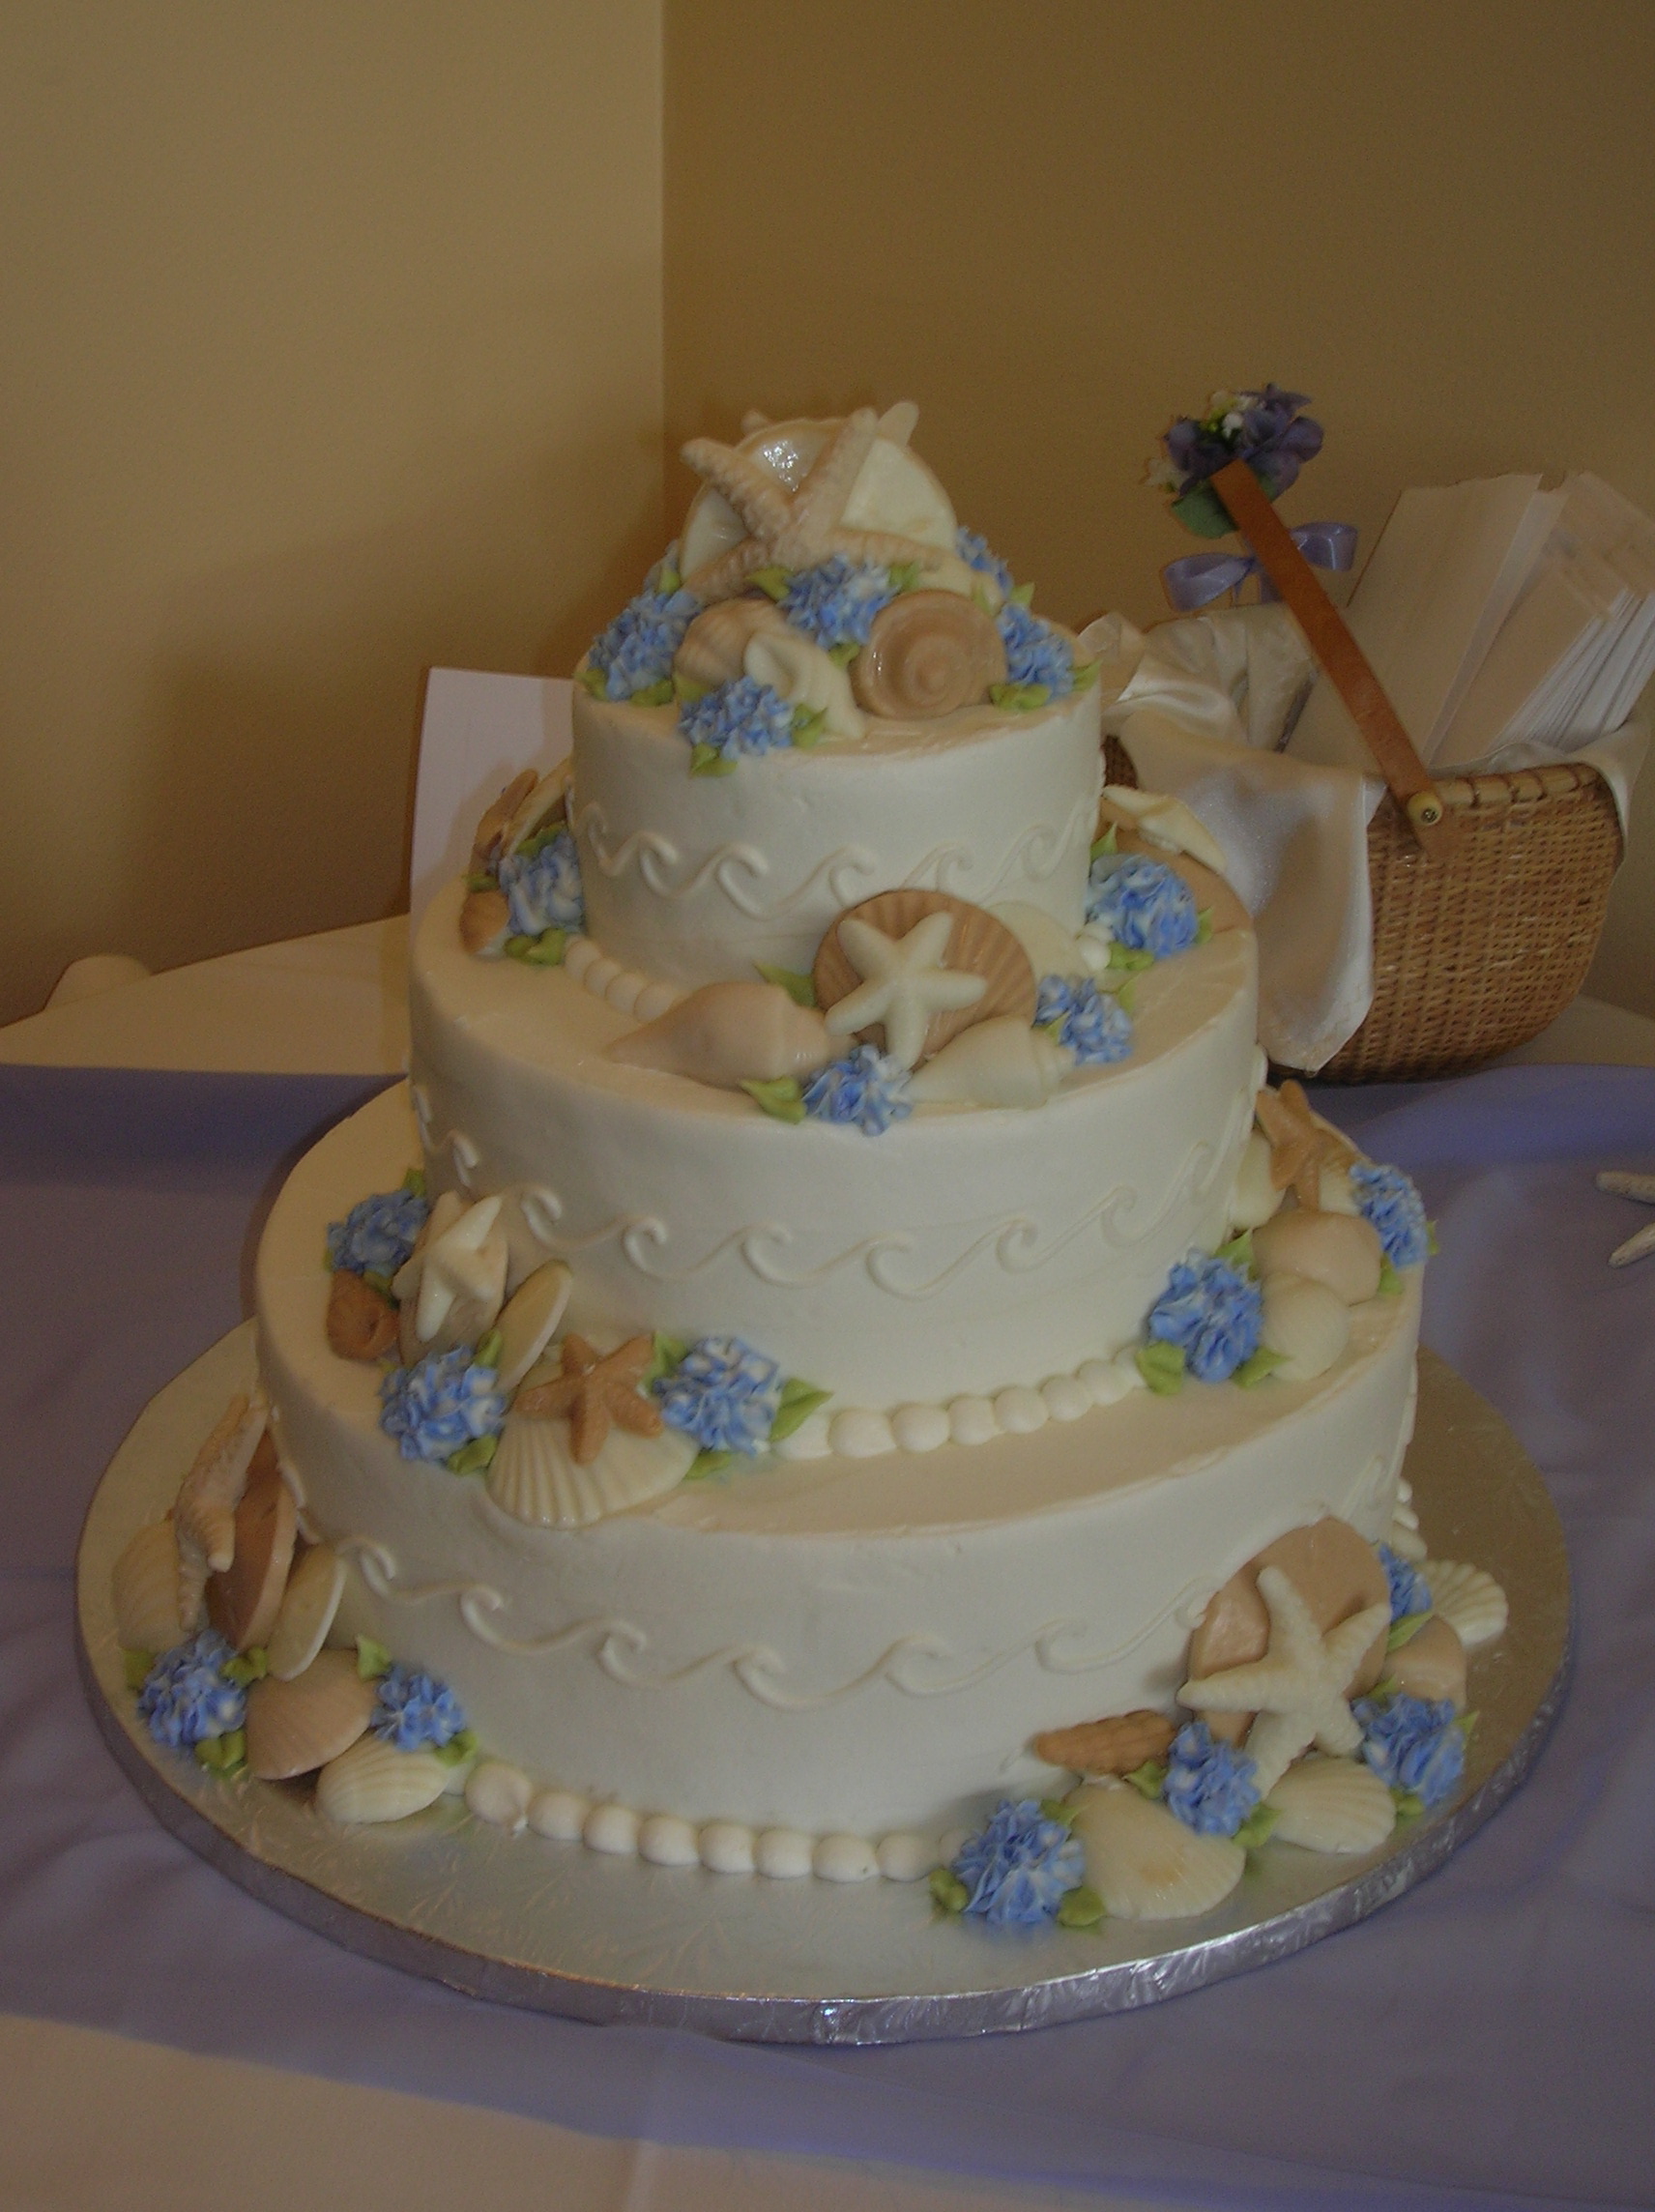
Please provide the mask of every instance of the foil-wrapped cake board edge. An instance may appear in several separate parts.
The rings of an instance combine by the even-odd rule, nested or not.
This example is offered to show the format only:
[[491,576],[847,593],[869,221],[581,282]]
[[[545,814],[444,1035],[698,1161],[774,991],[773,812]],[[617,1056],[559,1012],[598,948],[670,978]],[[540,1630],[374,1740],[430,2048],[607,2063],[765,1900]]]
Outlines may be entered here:
[[1461,1794],[1356,1859],[1267,1844],[1226,1903],[1200,1920],[1107,1923],[1095,1930],[996,1931],[938,1915],[923,1883],[784,1881],[656,1866],[481,1825],[453,1798],[386,1829],[341,1830],[319,1817],[301,1787],[221,1780],[152,1741],[138,1717],[115,1636],[109,1571],[133,1530],[164,1514],[199,1441],[250,1363],[250,1324],[197,1359],[152,1402],[115,1456],[89,1507],[77,1555],[77,1658],[100,1732],[162,1826],[260,1901],[352,1951],[479,1997],[587,2021],[686,2027],[729,2039],[855,2046],[1024,2030],[1152,2003],[1287,1956],[1365,1917],[1438,1868],[1504,1801],[1531,1769],[1566,1694],[1572,1652],[1570,1584],[1561,1529],[1540,1475],[1495,1412],[1439,1357],[1421,1350],[1417,1429],[1404,1467],[1432,1556],[1482,1565],[1507,1589],[1511,1624],[1498,1643],[1471,1654],[1469,1703],[1478,1712]]

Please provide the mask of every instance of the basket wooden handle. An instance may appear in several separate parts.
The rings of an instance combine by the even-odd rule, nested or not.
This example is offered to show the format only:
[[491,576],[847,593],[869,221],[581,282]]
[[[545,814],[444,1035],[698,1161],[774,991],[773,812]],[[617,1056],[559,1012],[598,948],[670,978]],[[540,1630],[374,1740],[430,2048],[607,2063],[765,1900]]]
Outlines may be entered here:
[[1423,851],[1439,853],[1448,834],[1442,800],[1361,649],[1284,525],[1247,462],[1235,459],[1214,475],[1210,482],[1281,597],[1297,621],[1316,657],[1348,707],[1394,798]]

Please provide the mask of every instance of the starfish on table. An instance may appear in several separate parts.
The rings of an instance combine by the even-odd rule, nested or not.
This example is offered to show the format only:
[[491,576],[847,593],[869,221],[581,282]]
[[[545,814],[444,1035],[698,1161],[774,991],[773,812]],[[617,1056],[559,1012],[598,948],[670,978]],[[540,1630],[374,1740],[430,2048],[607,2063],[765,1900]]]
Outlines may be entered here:
[[633,1434],[653,1437],[662,1433],[662,1413],[653,1400],[640,1393],[639,1382],[654,1353],[650,1336],[635,1337],[604,1356],[585,1340],[572,1334],[563,1339],[561,1376],[519,1391],[512,1412],[532,1417],[566,1417],[570,1424],[572,1456],[577,1465],[590,1465],[603,1448],[613,1423]]
[[685,588],[705,604],[740,596],[753,571],[774,565],[795,571],[817,566],[836,552],[857,561],[933,566],[937,550],[899,534],[847,529],[843,513],[881,426],[874,409],[857,410],[834,429],[796,490],[791,491],[755,457],[709,438],[694,439],[682,449],[682,458],[733,507],[749,535],[683,578]]
[[1301,1208],[1319,1209],[1321,1168],[1347,1166],[1357,1157],[1356,1149],[1316,1118],[1301,1084],[1289,1079],[1275,1091],[1263,1087],[1256,1095],[1256,1117],[1271,1147],[1271,1181],[1278,1190],[1292,1185]]
[[1311,1744],[1331,1755],[1349,1754],[1358,1747],[1363,1732],[1350,1711],[1347,1694],[1364,1655],[1391,1619],[1388,1598],[1372,1605],[1322,1635],[1300,1591],[1282,1569],[1269,1564],[1260,1569],[1257,1586],[1270,1615],[1269,1644],[1265,1658],[1185,1682],[1177,1694],[1179,1702],[1193,1710],[1256,1713],[1246,1743],[1261,1798],[1266,1795],[1289,1766]]
[[[1655,1204],[1655,1176],[1618,1171],[1602,1171],[1595,1178],[1596,1187],[1601,1191],[1629,1198],[1646,1205]],[[1626,1266],[1655,1251],[1655,1223],[1651,1223],[1620,1244],[1610,1256],[1610,1266],[1617,1267]]]
[[955,919],[947,911],[926,915],[901,940],[893,939],[864,920],[849,916],[839,923],[839,944],[862,983],[827,1011],[826,1025],[830,1035],[849,1036],[879,1022],[885,1026],[886,1053],[908,1069],[919,1062],[932,1014],[973,1005],[987,992],[987,978],[971,971],[946,969],[943,963]]
[[479,1332],[490,1326],[503,1301],[508,1255],[507,1241],[496,1226],[503,1201],[498,1194],[472,1205],[421,1253],[416,1327],[420,1341],[429,1343],[443,1328],[462,1300],[476,1313],[487,1316],[477,1323]]

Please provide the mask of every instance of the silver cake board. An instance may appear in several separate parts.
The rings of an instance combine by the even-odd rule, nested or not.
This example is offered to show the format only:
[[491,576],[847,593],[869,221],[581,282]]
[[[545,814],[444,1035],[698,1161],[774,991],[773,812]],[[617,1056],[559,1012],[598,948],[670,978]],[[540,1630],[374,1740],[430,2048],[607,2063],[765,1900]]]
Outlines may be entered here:
[[250,1360],[249,1329],[239,1329],[193,1364],[150,1405],[111,1463],[89,1508],[78,1551],[78,1655],[93,1713],[117,1760],[162,1825],[256,1898],[349,1949],[476,1996],[592,2022],[681,2026],[727,2038],[850,2046],[1017,2031],[1152,2003],[1292,1953],[1372,1913],[1434,1871],[1499,1807],[1531,1768],[1564,1697],[1571,1654],[1569,1576],[1561,1530],[1540,1476],[1497,1413],[1438,1357],[1421,1352],[1418,1421],[1405,1469],[1432,1555],[1485,1566],[1508,1592],[1512,1620],[1504,1638],[1471,1657],[1469,1703],[1478,1714],[1461,1792],[1438,1812],[1398,1828],[1382,1848],[1353,1859],[1266,1844],[1224,1905],[1192,1921],[1107,1921],[1095,1930],[995,1930],[937,1913],[924,1883],[788,1881],[658,1867],[480,1824],[453,1798],[392,1826],[341,1830],[315,1813],[306,1787],[220,1780],[149,1738],[125,1681],[110,1600],[110,1567],[134,1529],[163,1515],[199,1442]]

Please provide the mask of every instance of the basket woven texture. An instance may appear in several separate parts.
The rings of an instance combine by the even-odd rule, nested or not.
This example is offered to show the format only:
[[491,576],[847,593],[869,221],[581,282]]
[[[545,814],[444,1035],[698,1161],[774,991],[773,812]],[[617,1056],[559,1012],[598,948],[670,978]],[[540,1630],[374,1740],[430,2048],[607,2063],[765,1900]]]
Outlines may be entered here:
[[[1320,1080],[1350,1083],[1418,1080],[1461,1072],[1525,1043],[1553,1021],[1581,989],[1601,934],[1622,840],[1612,797],[1601,776],[1587,765],[1564,764],[1508,773],[1440,779],[1437,785],[1455,837],[1444,857],[1427,859],[1388,793],[1368,827],[1368,855],[1374,915],[1374,1003],[1361,1027],[1318,1074]],[[1105,746],[1107,780],[1131,784],[1137,781],[1125,750],[1111,737]]]

